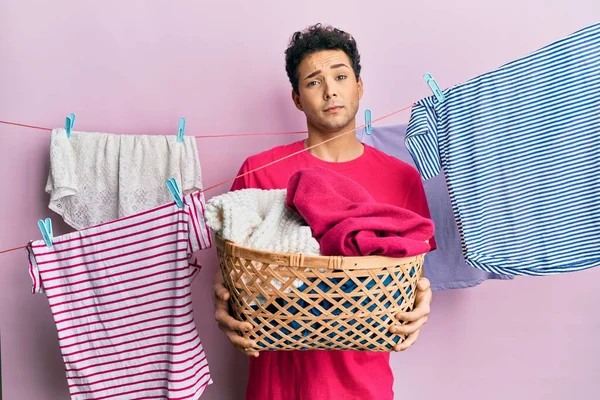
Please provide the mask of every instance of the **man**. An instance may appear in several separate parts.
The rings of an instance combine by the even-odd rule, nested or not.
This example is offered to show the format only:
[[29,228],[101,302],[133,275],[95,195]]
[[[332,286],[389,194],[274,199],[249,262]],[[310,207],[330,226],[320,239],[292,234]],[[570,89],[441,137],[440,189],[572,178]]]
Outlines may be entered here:
[[[389,353],[348,351],[289,351],[263,352],[259,355],[254,349],[255,344],[239,336],[235,331],[251,330],[251,325],[234,319],[230,314],[227,301],[229,294],[218,271],[214,284],[215,319],[234,346],[251,356],[249,379],[246,394],[246,400],[393,400],[393,376],[389,363]],[[306,115],[308,136],[306,140],[275,148],[248,158],[239,170],[241,174],[355,128],[355,118],[363,92],[363,83],[360,77],[360,58],[356,43],[351,35],[337,29],[318,24],[300,32],[295,33],[286,52],[286,70],[292,86],[292,98],[296,107]],[[315,166],[322,166],[346,175],[367,189],[377,201],[404,207],[429,218],[429,212],[420,176],[414,168],[371,147],[363,145],[353,134],[348,134],[271,166],[237,179],[232,186],[232,191],[247,188],[272,189],[286,188],[290,176],[300,169]],[[396,351],[403,351],[415,342],[430,310],[431,292],[429,281],[421,276],[416,295],[416,306],[412,312],[396,315],[399,320],[408,321],[407,325],[389,327],[392,333],[409,334],[408,339],[396,347]],[[432,237],[432,250],[436,246]]]

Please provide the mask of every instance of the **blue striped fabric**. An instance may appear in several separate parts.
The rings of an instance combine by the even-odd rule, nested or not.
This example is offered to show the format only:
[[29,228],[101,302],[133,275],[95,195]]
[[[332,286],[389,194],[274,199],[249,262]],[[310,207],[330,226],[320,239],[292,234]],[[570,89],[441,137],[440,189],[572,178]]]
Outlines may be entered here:
[[443,169],[455,218],[459,227],[465,260],[469,265],[492,273],[518,275],[546,275],[581,270],[600,265],[600,22],[574,33],[531,54],[471,80],[444,91],[446,100],[440,104],[433,96],[423,99],[413,107],[405,141],[419,171],[425,179],[435,176]]

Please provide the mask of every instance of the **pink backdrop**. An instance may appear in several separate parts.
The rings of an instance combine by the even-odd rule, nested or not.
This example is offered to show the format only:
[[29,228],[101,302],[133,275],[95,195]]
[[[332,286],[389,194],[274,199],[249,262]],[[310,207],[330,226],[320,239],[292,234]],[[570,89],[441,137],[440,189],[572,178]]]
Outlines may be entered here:
[[[118,133],[175,134],[179,116],[187,117],[187,134],[304,130],[304,121],[291,103],[282,55],[291,32],[318,21],[331,23],[356,35],[363,58],[365,90],[361,111],[368,106],[376,117],[402,107],[430,93],[421,76],[430,71],[442,87],[453,85],[525,54],[599,19],[600,3],[596,0],[508,0],[494,4],[477,0],[402,2],[390,0],[369,3],[365,1],[327,2],[311,0],[295,3],[260,0],[211,2],[177,1],[105,0],[101,2],[8,0],[0,1],[0,119],[51,127],[61,126],[69,112],[77,113],[76,129]],[[397,398],[428,399],[592,399],[600,397],[599,290],[600,268],[583,272],[544,278],[519,278],[511,282],[487,282],[477,288],[435,293],[431,318],[417,345],[406,353],[393,355]],[[5,400],[65,400],[68,396],[56,332],[45,296],[31,294],[24,250],[0,256],[0,318],[3,392]],[[49,133],[42,131],[0,125],[0,249],[19,246],[40,237],[36,220],[52,215],[57,235],[68,230],[47,208],[48,196],[43,192],[48,168]],[[212,250],[203,254],[204,270],[194,287],[195,314],[215,381],[202,398],[209,400],[243,398],[247,360],[232,349],[217,329],[211,313],[210,287],[217,260]],[[299,137],[198,139],[206,186],[234,175],[245,156]],[[407,112],[383,123],[407,122]],[[208,197],[221,193],[226,187],[208,193]]]

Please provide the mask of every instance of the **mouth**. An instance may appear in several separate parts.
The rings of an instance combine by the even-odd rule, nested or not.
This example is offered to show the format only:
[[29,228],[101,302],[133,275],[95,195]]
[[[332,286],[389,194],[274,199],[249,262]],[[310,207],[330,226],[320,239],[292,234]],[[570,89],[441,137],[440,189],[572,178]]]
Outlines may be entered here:
[[343,106],[335,105],[336,106],[331,106],[325,109],[324,111],[327,112],[335,112],[340,110],[344,107]]

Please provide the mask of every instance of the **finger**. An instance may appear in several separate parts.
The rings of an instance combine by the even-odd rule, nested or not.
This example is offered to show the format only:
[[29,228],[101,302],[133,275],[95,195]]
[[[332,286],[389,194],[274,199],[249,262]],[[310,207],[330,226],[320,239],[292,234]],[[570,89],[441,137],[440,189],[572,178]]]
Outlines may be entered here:
[[248,356],[254,357],[258,357],[259,356],[259,352],[251,349],[244,349],[243,352]]
[[413,311],[407,312],[399,312],[395,315],[396,319],[400,321],[407,322],[417,321],[424,317],[428,316],[430,313],[430,307],[428,303],[423,303],[416,307]]
[[244,346],[232,343],[236,349],[237,350],[242,353],[250,357],[258,357],[258,352],[255,348],[251,347],[244,347]]
[[213,286],[213,292],[216,299],[223,301],[228,301],[230,296],[229,292],[225,286],[219,283]]
[[390,333],[401,334],[412,334],[418,331],[424,326],[427,321],[428,317],[426,316],[418,320],[404,325],[392,325],[389,329]]
[[225,333],[230,342],[241,351],[245,351],[247,349],[253,350],[257,348],[257,344],[253,340],[240,336],[236,331],[226,330]]
[[241,352],[249,356],[255,357],[259,357],[259,352],[255,349],[259,346],[255,342],[249,339],[244,338],[240,336],[236,333],[232,331],[226,331],[226,335],[235,348]]
[[422,277],[418,280],[417,285],[417,289],[421,291],[425,291],[430,289],[431,285],[429,280],[425,277]]
[[248,322],[239,321],[234,318],[229,314],[229,310],[226,308],[217,308],[215,312],[215,319],[219,325],[225,328],[224,331],[228,330],[237,331],[241,331],[246,332],[251,330],[253,325]]
[[414,344],[418,338],[420,331],[416,331],[408,336],[403,342],[395,346],[394,350],[397,352],[404,351]]
[[431,311],[430,305],[432,297],[432,293],[430,289],[425,290],[427,291],[417,291],[415,301],[415,307],[412,311],[408,312],[398,312],[395,317],[399,320],[407,322],[415,321],[423,317],[428,315]]

